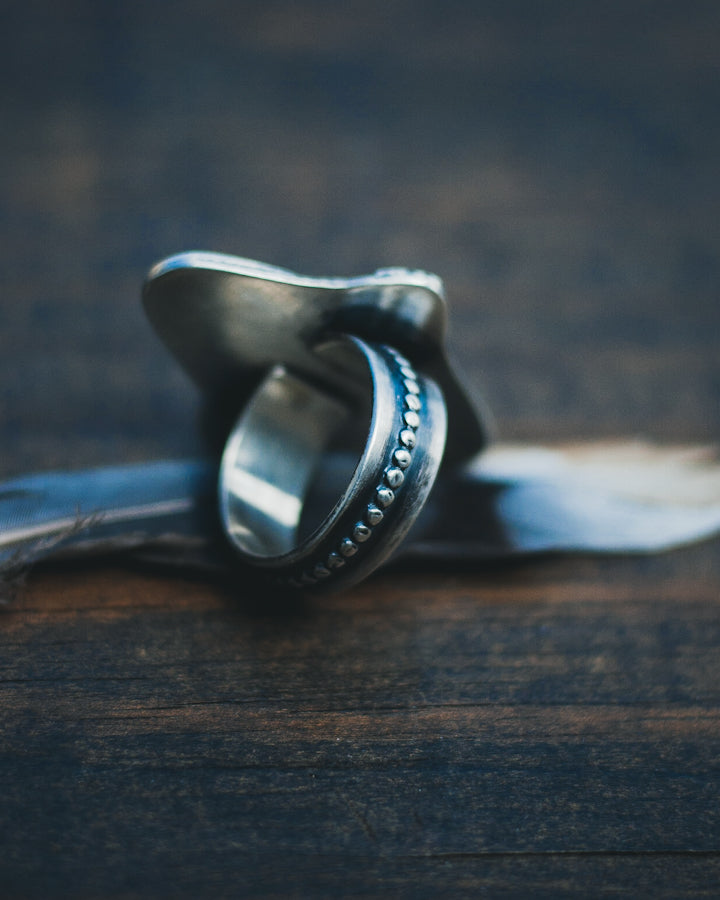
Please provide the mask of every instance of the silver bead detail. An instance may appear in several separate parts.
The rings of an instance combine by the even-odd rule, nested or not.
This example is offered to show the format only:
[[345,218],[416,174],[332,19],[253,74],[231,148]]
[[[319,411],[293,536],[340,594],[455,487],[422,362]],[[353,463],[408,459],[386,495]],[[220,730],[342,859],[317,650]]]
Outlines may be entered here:
[[341,541],[339,548],[340,554],[345,557],[351,557],[358,551],[358,547],[356,543],[349,538],[346,538]]
[[376,489],[376,500],[379,507],[385,509],[391,505],[395,498],[394,492],[389,487],[381,486]]
[[404,448],[398,448],[394,451],[393,460],[400,469],[405,469],[410,465],[412,458],[410,452]]
[[406,425],[411,428],[418,428],[420,424],[420,418],[416,411],[412,410],[406,410],[403,417]]
[[388,486],[393,489],[399,487],[403,482],[405,476],[401,468],[391,466],[386,469],[384,475],[385,481]]
[[421,402],[418,397],[414,394],[409,393],[405,396],[404,400],[406,405],[409,410],[418,411],[421,409]]
[[366,511],[365,518],[368,525],[372,527],[380,523],[384,517],[383,511],[378,507],[373,504],[369,504]]
[[410,450],[414,448],[416,444],[416,436],[414,431],[408,428],[401,430],[399,436],[399,440],[402,445]]
[[420,393],[420,388],[417,382],[412,379],[406,378],[404,381],[405,388],[408,393],[416,395]]
[[328,556],[326,562],[328,569],[336,569],[340,568],[346,564],[345,560],[340,554],[333,550]]
[[362,522],[358,522],[354,527],[352,536],[354,541],[361,543],[366,542],[371,535],[371,530],[369,526]]

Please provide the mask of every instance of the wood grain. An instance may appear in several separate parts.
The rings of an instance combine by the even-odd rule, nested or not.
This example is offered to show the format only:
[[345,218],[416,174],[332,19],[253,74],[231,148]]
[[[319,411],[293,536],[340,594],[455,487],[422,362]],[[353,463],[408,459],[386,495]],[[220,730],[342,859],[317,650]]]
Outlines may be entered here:
[[[0,45],[0,274],[1,473],[191,454],[200,450],[197,396],[152,335],[139,307],[143,273],[160,256],[195,247],[237,253],[316,274],[350,274],[392,264],[426,267],[445,277],[452,309],[451,348],[472,390],[486,393],[505,438],[538,440],[645,434],[671,441],[717,441],[720,403],[720,249],[716,51],[720,17],[717,4],[603,4],[597,9],[560,2],[222,2],[101,5],[76,1],[19,5],[5,12]],[[720,891],[720,555],[713,541],[656,558],[560,559],[455,571],[415,563],[383,573],[347,594],[274,609],[250,586],[224,586],[105,563],[37,572],[0,614],[0,896],[14,898],[581,896],[716,897]]]
[[482,578],[475,575],[384,575],[343,596],[315,602],[293,614],[261,615],[221,589],[103,567],[90,573],[59,573],[33,578],[25,596],[2,615],[2,651],[4,879],[12,895],[174,895],[192,892],[333,895],[351,885],[353,894],[501,891],[571,892],[598,878],[606,890],[674,896],[686,885],[711,897],[720,864],[717,844],[720,737],[717,584],[703,579],[673,583],[648,570],[640,588],[624,577],[603,586],[593,564],[576,560]]

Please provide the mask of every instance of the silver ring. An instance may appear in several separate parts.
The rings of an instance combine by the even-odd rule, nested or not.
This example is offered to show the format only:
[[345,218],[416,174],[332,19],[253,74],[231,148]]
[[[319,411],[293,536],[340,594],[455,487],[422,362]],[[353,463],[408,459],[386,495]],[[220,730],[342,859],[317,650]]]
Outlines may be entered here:
[[[447,416],[441,389],[394,348],[343,335],[314,349],[333,376],[316,381],[281,366],[273,368],[253,394],[228,437],[220,468],[219,493],[221,515],[226,534],[242,559],[266,572],[276,586],[284,588],[340,588],[358,582],[389,557],[408,532],[427,499],[442,461],[447,429]],[[362,434],[359,451],[351,454],[352,439]]]
[[[347,278],[305,276],[247,259],[212,253],[188,252],[164,259],[150,271],[143,293],[146,312],[161,338],[205,395],[208,424],[226,447],[220,481],[220,503],[226,534],[239,555],[284,586],[342,587],[357,582],[387,558],[406,534],[426,500],[443,456],[446,470],[465,464],[488,442],[484,418],[465,394],[448,360],[445,345],[447,315],[441,279],[427,272],[386,268],[369,275]],[[359,429],[361,433],[352,465],[337,477],[335,440]],[[244,410],[230,434],[231,422]],[[344,337],[322,345],[337,334]]]

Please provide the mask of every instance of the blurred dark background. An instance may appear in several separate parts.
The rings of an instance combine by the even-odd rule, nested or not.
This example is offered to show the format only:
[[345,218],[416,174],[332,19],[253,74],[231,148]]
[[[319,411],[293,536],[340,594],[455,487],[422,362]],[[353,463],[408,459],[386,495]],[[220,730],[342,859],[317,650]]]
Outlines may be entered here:
[[311,274],[359,274],[388,264],[426,268],[443,276],[452,310],[451,344],[473,390],[485,392],[505,438],[544,440],[642,434],[668,441],[718,438],[720,311],[719,71],[720,5],[714,2],[455,2],[451,0],[352,2],[93,2],[5,4],[0,19],[0,383],[1,473],[196,452],[196,394],[145,323],[139,299],[143,275],[156,259],[186,249],[211,249],[256,258]]

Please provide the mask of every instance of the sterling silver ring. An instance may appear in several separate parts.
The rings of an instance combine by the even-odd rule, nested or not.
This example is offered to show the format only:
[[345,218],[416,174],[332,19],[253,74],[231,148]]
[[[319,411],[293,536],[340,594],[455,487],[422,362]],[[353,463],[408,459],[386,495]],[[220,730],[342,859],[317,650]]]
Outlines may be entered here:
[[[266,572],[280,588],[347,587],[361,580],[389,557],[405,536],[424,505],[441,464],[448,423],[442,393],[434,380],[419,373],[407,358],[389,346],[371,344],[356,337],[342,336],[315,349],[335,377],[316,384],[280,366],[274,368],[258,387],[241,414],[226,443],[220,469],[219,488],[220,510],[225,532],[242,559]],[[353,454],[351,444],[364,434],[364,446]]]
[[441,279],[427,272],[387,268],[363,277],[327,278],[305,276],[248,259],[194,251],[162,260],[150,271],[143,293],[146,312],[161,338],[206,396],[210,421],[225,447],[219,478],[220,511],[225,533],[236,553],[283,588],[343,588],[364,578],[393,552],[420,513],[440,467],[455,468],[474,456],[489,440],[485,419],[466,396],[448,360],[445,345],[447,318]]

